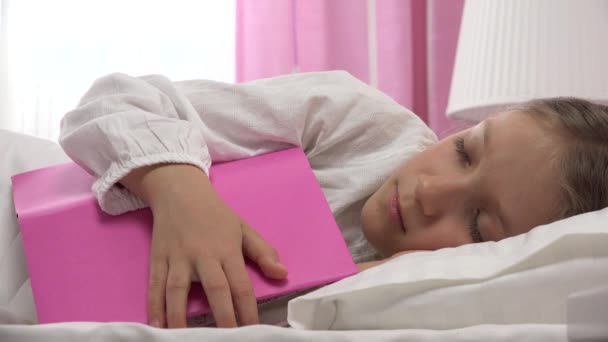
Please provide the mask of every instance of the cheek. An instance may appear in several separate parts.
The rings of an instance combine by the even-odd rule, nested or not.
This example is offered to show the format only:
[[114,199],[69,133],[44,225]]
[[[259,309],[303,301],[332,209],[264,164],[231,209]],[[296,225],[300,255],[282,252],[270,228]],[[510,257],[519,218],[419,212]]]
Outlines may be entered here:
[[418,229],[409,236],[406,235],[407,240],[406,241],[408,250],[436,250],[444,248],[457,247],[471,242],[466,229],[462,227],[462,223],[446,218],[442,220],[436,221],[429,225]]
[[448,170],[446,169],[452,163],[455,165],[454,161],[457,161],[457,157],[453,151],[449,148],[449,144],[443,143],[439,143],[422,152],[403,164],[398,172],[401,174],[411,175],[421,173],[435,173]]

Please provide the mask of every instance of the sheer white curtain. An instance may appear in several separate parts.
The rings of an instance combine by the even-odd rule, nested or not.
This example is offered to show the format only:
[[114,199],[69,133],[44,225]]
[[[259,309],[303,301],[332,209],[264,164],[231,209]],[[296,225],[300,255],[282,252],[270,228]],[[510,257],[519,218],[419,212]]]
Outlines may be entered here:
[[85,0],[1,0],[0,39],[0,128],[8,129],[55,140],[58,136],[60,117],[75,106],[94,79],[107,73],[118,71],[134,75],[157,73],[163,74],[175,80],[201,78],[232,82],[235,78],[235,22],[236,12],[234,0]]

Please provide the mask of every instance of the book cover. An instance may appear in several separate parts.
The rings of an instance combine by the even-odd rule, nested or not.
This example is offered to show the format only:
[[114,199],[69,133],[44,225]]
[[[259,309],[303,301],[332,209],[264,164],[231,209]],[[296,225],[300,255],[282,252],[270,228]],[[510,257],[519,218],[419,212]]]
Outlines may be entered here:
[[[113,217],[101,211],[91,190],[93,178],[74,163],[66,163],[13,176],[13,195],[22,235],[35,303],[40,323],[83,321],[114,322],[118,321],[146,323],[150,244],[152,233],[152,217],[150,209],[141,209]],[[276,249],[282,262],[290,270],[287,279],[279,281],[266,278],[257,267],[247,260],[247,267],[257,299],[261,302],[324,285],[354,274],[357,270],[317,180],[303,151],[299,147],[215,165],[210,170],[211,182],[222,199],[245,221]],[[188,317],[195,318],[209,313],[209,307],[199,283],[193,283],[188,301]]]

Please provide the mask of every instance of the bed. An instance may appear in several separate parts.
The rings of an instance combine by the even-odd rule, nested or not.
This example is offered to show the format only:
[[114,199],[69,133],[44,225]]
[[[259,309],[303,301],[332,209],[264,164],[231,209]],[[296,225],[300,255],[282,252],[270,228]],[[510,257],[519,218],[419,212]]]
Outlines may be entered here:
[[584,341],[593,338],[608,339],[608,226],[608,209],[581,215],[536,228],[527,234],[497,242],[489,242],[436,251],[407,254],[379,266],[292,300],[288,307],[289,328],[262,325],[232,329],[196,328],[169,330],[152,328],[141,324],[80,322],[38,325],[10,189],[10,175],[66,161],[67,157],[56,143],[6,131],[0,130],[0,231],[0,341],[28,341],[42,339],[46,341],[116,340],[127,341],[229,341],[237,340],[258,341],[335,341],[558,341]]

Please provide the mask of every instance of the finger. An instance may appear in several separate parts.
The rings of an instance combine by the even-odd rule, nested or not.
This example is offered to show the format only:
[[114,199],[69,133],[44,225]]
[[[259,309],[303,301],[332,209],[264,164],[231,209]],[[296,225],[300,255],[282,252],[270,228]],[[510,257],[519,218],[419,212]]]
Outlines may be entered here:
[[259,266],[263,273],[267,276],[274,279],[282,279],[286,277],[288,272],[287,268],[282,264],[280,262],[278,254],[274,248],[269,244],[254,230],[246,224],[242,224],[243,238],[243,250],[245,255]]
[[174,259],[169,261],[169,268],[166,287],[166,303],[168,328],[183,328],[187,326],[186,320],[187,298],[191,283],[190,267],[186,261],[181,259]]
[[211,309],[214,318],[216,322],[217,327],[221,327],[225,328],[237,326],[230,290],[226,277],[222,268],[218,262],[202,260],[196,263],[196,268]]
[[168,268],[165,256],[159,257],[152,256],[150,259],[150,271],[147,303],[148,321],[150,325],[160,328],[164,327],[165,323],[165,289],[166,285]]
[[238,315],[240,325],[251,325],[259,323],[257,303],[250,279],[246,270],[243,258],[234,257],[229,259],[222,265],[231,291],[232,299]]

